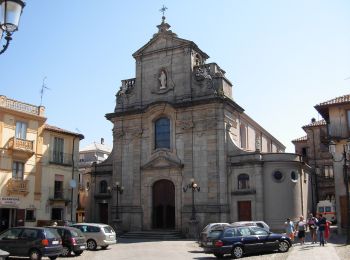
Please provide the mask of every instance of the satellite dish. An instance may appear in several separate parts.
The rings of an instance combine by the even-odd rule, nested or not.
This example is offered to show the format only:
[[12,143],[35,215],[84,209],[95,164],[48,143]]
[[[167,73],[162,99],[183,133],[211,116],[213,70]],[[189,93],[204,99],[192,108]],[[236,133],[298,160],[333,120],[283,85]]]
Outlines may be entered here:
[[72,179],[72,181],[71,179],[69,183],[71,188],[76,188],[77,187],[76,180]]

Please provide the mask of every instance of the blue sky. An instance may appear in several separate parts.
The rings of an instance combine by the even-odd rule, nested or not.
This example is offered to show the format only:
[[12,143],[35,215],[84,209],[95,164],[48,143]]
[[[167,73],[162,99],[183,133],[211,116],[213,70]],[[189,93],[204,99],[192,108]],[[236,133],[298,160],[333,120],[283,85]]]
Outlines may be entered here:
[[28,0],[21,19],[19,31],[14,34],[10,47],[0,58],[0,94],[32,104],[40,105],[40,90],[44,76],[49,89],[44,93],[43,104],[46,108],[47,123],[72,131],[79,131],[86,137],[81,143],[81,148],[104,137],[107,143],[112,144],[112,124],[103,117],[114,110],[116,93],[121,85],[121,80],[135,77],[135,63],[131,55],[150,40],[161,20],[160,9],[164,3],[168,8],[166,16],[171,28],[179,37],[193,41],[210,56],[209,62],[215,62],[226,71],[226,75],[233,84],[233,96],[235,101],[244,108],[246,113],[284,144],[289,152],[295,151],[291,140],[306,135],[300,127],[309,123],[312,117],[320,119],[313,106],[319,103],[350,92],[350,0],[246,0],[196,1],[192,0],[160,1],[74,0],[51,1],[43,0]]

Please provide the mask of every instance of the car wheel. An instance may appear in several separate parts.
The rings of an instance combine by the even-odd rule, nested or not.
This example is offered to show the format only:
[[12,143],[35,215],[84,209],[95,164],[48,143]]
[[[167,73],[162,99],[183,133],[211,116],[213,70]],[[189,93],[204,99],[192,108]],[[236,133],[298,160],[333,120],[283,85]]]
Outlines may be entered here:
[[214,256],[218,258],[223,258],[223,254],[218,253],[214,253]]
[[281,252],[286,252],[288,251],[290,246],[288,242],[286,241],[281,241],[279,242],[278,251]]
[[41,260],[42,256],[40,252],[41,251],[39,251],[35,249],[34,249],[29,252],[29,256],[30,260]]
[[69,256],[71,254],[71,250],[67,247],[65,245],[62,249],[62,251],[61,255],[65,257]]
[[107,246],[101,246],[101,250],[102,249],[104,250],[108,248],[108,244]]
[[87,248],[90,250],[96,250],[97,246],[96,242],[93,240],[91,239],[87,241]]
[[74,254],[77,256],[81,255],[83,252],[84,251],[74,251]]
[[242,257],[244,253],[243,248],[241,246],[237,246],[235,247],[234,247],[231,254],[234,259],[237,259]]

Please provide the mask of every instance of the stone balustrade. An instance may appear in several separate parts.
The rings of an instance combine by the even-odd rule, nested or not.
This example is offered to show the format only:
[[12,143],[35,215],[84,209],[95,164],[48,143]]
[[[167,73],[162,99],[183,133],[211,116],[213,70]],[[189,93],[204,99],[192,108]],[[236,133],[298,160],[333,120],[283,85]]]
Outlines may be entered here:
[[42,106],[37,106],[26,103],[11,99],[7,98],[6,96],[0,95],[0,107],[2,107],[13,110],[23,112],[29,114],[41,116],[44,116],[45,108]]
[[11,178],[11,179],[8,180],[6,185],[7,191],[7,195],[21,195],[26,196],[29,192],[29,180],[24,180]]

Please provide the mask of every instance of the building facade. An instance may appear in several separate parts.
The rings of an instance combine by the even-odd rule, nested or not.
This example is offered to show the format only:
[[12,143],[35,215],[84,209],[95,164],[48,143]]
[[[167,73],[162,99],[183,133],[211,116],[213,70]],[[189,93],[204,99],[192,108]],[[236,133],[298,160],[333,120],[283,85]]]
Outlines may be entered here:
[[[86,213],[89,209],[90,201],[89,195],[91,180],[91,173],[92,165],[99,164],[106,160],[111,153],[112,149],[109,145],[105,144],[104,139],[105,138],[101,138],[100,142],[94,142],[81,149],[79,152],[79,176],[78,180],[79,186],[79,191],[77,201],[78,199],[77,218],[76,216],[77,222],[84,222]],[[106,222],[105,220],[101,222]]]
[[0,216],[2,229],[12,226],[27,225],[35,226],[55,220],[63,221],[72,219],[75,214],[77,190],[74,186],[77,175],[77,166],[76,162],[78,157],[79,142],[84,136],[46,124],[46,119],[44,115],[45,107],[32,105],[8,98],[0,95],[0,145],[1,149],[0,160]]
[[[335,155],[334,153],[333,161],[335,184],[335,191],[337,215],[338,226],[341,230],[347,226],[349,201],[347,201],[346,190],[346,185],[349,187],[349,183],[345,184],[345,174],[350,174],[349,165],[344,166],[344,148],[347,156],[349,156],[350,151],[346,151],[345,146],[350,136],[350,95],[345,95],[321,103],[315,106],[315,108],[325,120],[327,124],[328,135],[328,140],[335,142],[336,146]],[[346,167],[346,172],[344,172],[344,167]]]
[[[243,108],[235,102],[232,92],[233,85],[225,76],[225,71],[215,63],[205,64],[209,56],[199,48],[194,42],[177,37],[163,17],[162,23],[158,26],[158,31],[149,42],[133,54],[136,64],[136,78],[124,80],[117,96],[115,111],[105,116],[113,123],[113,152],[107,160],[93,169],[93,190],[91,195],[94,199],[90,217],[92,221],[101,221],[101,214],[106,214],[108,223],[117,225],[123,230],[177,229],[189,235],[210,222],[231,222],[241,220],[259,219],[264,220],[274,229],[281,229],[286,217],[296,218],[302,214],[306,214],[308,205],[308,169],[299,155],[283,153],[286,148],[267,131],[245,113]],[[117,182],[124,186],[124,194],[118,194],[112,187]]]
[[296,153],[302,155],[304,161],[312,167],[310,178],[312,189],[311,195],[312,210],[315,214],[316,210],[316,206],[319,201],[327,200],[335,202],[335,196],[334,175],[332,155],[329,153],[328,144],[329,142],[328,137],[327,124],[325,120],[321,120],[317,121],[313,118],[310,123],[302,127],[307,135],[303,137],[293,140],[292,143],[294,144]]

